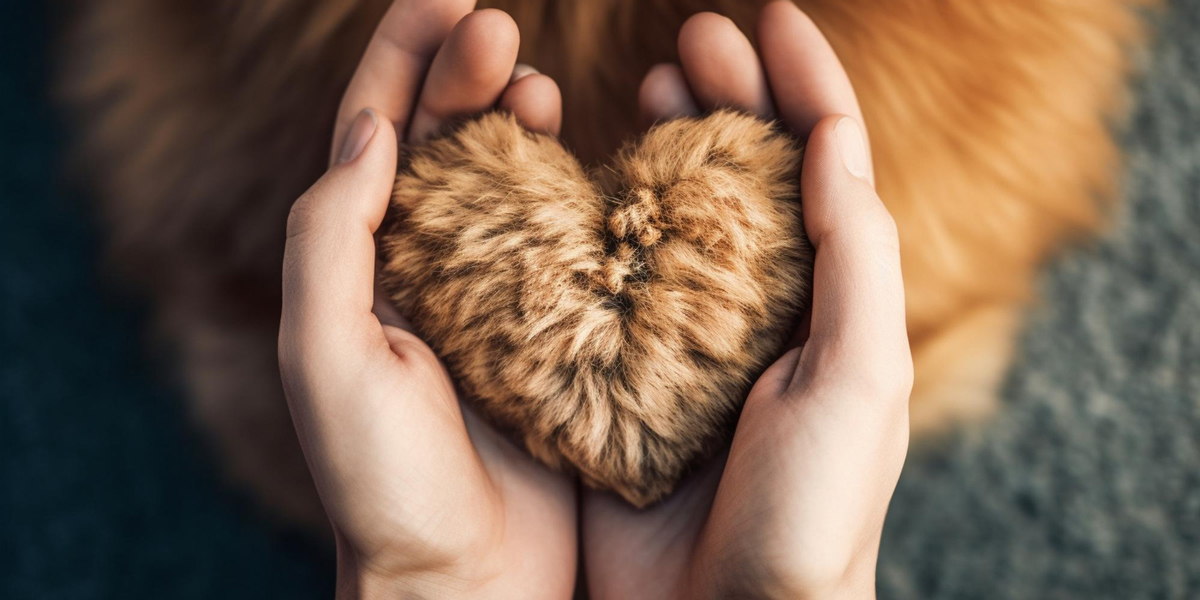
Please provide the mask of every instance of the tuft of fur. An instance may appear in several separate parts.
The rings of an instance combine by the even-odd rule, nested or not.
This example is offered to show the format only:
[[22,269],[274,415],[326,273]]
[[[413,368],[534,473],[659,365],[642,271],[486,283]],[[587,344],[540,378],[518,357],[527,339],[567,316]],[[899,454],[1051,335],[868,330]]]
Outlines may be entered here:
[[[71,3],[69,36],[60,52],[60,94],[70,105],[79,154],[95,187],[115,262],[150,296],[164,336],[175,343],[193,408],[231,478],[253,489],[277,517],[327,527],[292,429],[274,361],[282,251],[287,208],[325,168],[337,102],[389,0],[216,0],[176,3],[145,0]],[[1065,240],[1096,230],[1119,175],[1119,155],[1107,125],[1123,114],[1123,90],[1131,55],[1145,39],[1140,11],[1159,5],[1159,0],[1009,0],[998,2],[795,0],[828,37],[855,87],[871,137],[879,191],[899,228],[916,377],[911,410],[915,440],[962,419],[979,419],[995,409],[995,388],[1008,364],[1010,342],[1040,262]],[[511,13],[521,29],[521,59],[556,79],[564,95],[564,141],[585,164],[602,160],[637,131],[637,86],[651,64],[677,60],[675,37],[685,18],[704,9],[724,13],[753,39],[755,14],[767,0],[480,0]]]
[[424,146],[410,150],[396,182],[389,222],[381,236],[382,281],[397,306],[440,356],[462,388],[489,417],[516,433],[534,456],[553,467],[573,466],[590,486],[614,490],[635,505],[645,506],[670,493],[689,465],[729,439],[733,421],[754,380],[781,351],[809,298],[812,250],[803,231],[797,177],[801,152],[792,139],[752,116],[722,110],[702,119],[682,119],[657,126],[618,154],[611,169],[589,175],[555,138],[525,132],[511,116],[491,112]]

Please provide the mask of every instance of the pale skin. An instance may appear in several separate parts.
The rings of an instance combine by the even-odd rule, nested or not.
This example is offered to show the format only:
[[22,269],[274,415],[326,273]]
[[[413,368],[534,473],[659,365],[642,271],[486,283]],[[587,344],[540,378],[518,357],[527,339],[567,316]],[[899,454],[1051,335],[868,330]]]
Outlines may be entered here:
[[812,322],[797,333],[798,346],[785,353],[758,381],[747,399],[731,448],[660,505],[639,512],[608,493],[580,489],[574,478],[539,466],[472,414],[434,353],[375,291],[375,233],[387,207],[400,143],[419,143],[449,119],[500,106],[530,129],[557,135],[561,121],[561,97],[553,80],[515,62],[520,33],[501,11],[474,11],[470,0],[397,0],[381,22],[343,99],[331,148],[331,170],[296,202],[288,223],[279,354],[284,384],[303,449],[337,538],[339,597],[571,598],[581,551],[591,598],[873,597],[875,564],[883,520],[906,453],[908,434],[907,402],[912,378],[895,226],[874,191],[870,159],[855,95],[835,55],[811,21],[787,2],[767,5],[758,25],[757,50],[729,20],[712,14],[696,15],[679,32],[680,65],[660,65],[647,74],[639,97],[647,123],[729,105],[779,119],[808,143],[801,182],[807,231],[816,249]]

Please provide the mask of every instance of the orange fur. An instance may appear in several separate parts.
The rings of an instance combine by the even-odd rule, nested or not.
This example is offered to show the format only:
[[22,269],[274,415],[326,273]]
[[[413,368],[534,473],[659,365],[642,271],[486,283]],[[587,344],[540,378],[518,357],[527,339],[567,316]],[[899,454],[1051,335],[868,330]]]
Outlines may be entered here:
[[[324,522],[305,475],[272,364],[284,222],[288,206],[324,168],[335,105],[387,0],[283,0],[164,3],[147,0],[81,3],[64,57],[63,91],[78,117],[82,153],[102,198],[117,260],[154,296],[166,333],[178,341],[196,407],[235,478],[251,485],[288,518]],[[1002,2],[796,0],[827,34],[856,87],[872,137],[880,191],[899,226],[917,380],[913,396],[914,423],[927,430],[993,410],[994,386],[1005,364],[1018,309],[1028,297],[1036,266],[1066,238],[1093,230],[1101,220],[1098,201],[1111,195],[1119,164],[1107,123],[1121,112],[1128,53],[1141,39],[1139,11],[1153,0],[1009,0]],[[675,59],[675,33],[685,17],[699,10],[717,10],[733,18],[749,35],[760,0],[492,0],[480,3],[510,11],[522,30],[521,58],[559,81],[565,96],[565,142],[586,162],[599,161],[637,131],[634,105],[638,80],[652,63]]]
[[614,166],[593,183],[573,156],[550,136],[528,134],[512,119],[492,112],[409,154],[396,182],[391,219],[381,235],[382,280],[396,304],[441,357],[456,380],[486,414],[516,432],[533,455],[554,467],[573,466],[591,486],[614,490],[641,507],[669,494],[688,466],[728,442],[737,411],[760,372],[779,355],[809,297],[812,251],[803,232],[797,178],[801,153],[791,140],[751,116],[722,110],[703,119],[682,119],[657,126],[618,154]]

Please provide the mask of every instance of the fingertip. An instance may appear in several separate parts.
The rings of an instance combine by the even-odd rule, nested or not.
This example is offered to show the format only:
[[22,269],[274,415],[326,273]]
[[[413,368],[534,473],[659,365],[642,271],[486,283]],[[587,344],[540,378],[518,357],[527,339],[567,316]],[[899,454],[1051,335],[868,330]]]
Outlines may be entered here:
[[724,36],[731,26],[736,31],[736,24],[726,16],[713,12],[700,12],[688,18],[680,28],[677,44],[677,48],[682,55],[685,51],[703,50],[711,46],[714,36]]
[[527,76],[531,75],[538,74],[538,70],[530,65],[523,63],[518,63],[513,68],[512,74],[509,81],[510,85]]
[[679,58],[689,86],[696,99],[706,108],[730,106],[769,118],[774,112],[765,73],[757,52],[747,37],[732,20],[724,16],[711,12],[697,14],[687,20],[681,28],[678,40]]
[[334,167],[356,166],[360,163],[368,163],[368,167],[374,169],[379,161],[394,160],[397,153],[396,132],[393,122],[378,110],[369,107],[362,110],[349,127],[339,156]]
[[688,86],[682,68],[676,64],[660,63],[650,69],[639,87],[638,98],[639,109],[643,120],[646,124],[687,116],[699,115],[700,110]]
[[474,40],[483,45],[483,49],[515,49],[519,46],[520,34],[518,26],[514,19],[507,13],[502,10],[493,8],[484,8],[472,12],[463,17],[455,29],[461,29],[464,37]]
[[387,170],[394,179],[395,168],[398,154],[398,143],[396,126],[386,115],[382,115],[375,111],[375,117],[377,124],[376,131],[368,146],[372,151],[374,157],[382,163],[377,168]]
[[562,102],[561,93],[557,84],[552,78],[534,71],[519,78],[508,87],[498,103],[499,107],[512,113],[520,124],[531,131],[557,136],[561,130],[562,111]]
[[[348,130],[343,152],[347,152],[351,146],[360,145],[357,153],[344,159],[340,158],[320,180],[305,195],[303,212],[318,215],[320,221],[332,223],[345,219],[360,220],[373,232],[380,224],[386,211],[394,183],[398,155],[397,134],[392,121],[377,109],[365,108],[356,118]],[[365,138],[359,141],[354,138],[360,135]]]
[[401,128],[400,135],[412,116],[427,68],[442,43],[460,20],[474,8],[475,0],[408,0],[392,3],[380,21],[342,98],[335,121],[329,164],[334,165],[347,128],[363,107],[372,106],[381,114],[395,120]]
[[764,46],[769,44],[773,45],[778,43],[780,37],[790,38],[813,39],[814,34],[818,35],[823,41],[824,37],[811,17],[797,6],[790,0],[776,0],[766,5],[761,9],[755,29],[759,40]]
[[820,119],[813,128],[806,143],[803,164],[805,171],[842,177],[848,176],[870,184],[869,171],[869,153],[866,143],[864,130],[854,117],[842,114],[833,114]]
[[[815,122],[811,130],[805,149],[805,161],[815,160],[824,156],[822,149],[833,146],[831,144],[835,139],[833,135],[840,121],[848,116],[841,114],[832,114],[824,117]],[[806,169],[809,162],[805,162]]]
[[343,164],[355,160],[361,153],[373,137],[378,124],[378,119],[373,109],[367,108],[359,112],[347,128],[347,132],[334,164]]
[[801,176],[801,189],[805,227],[811,241],[816,247],[833,230],[854,231],[867,229],[879,234],[895,227],[890,215],[875,192],[868,177],[869,161],[861,127],[853,117],[842,115],[831,115],[819,120],[812,130],[805,148]]
[[866,145],[865,132],[861,126],[853,117],[843,116],[834,125],[834,135],[843,165],[850,174],[859,179],[871,184],[870,163],[870,155]]
[[423,141],[439,129],[446,120],[459,116],[472,114],[492,107],[504,92],[511,78],[519,49],[519,33],[516,23],[508,14],[496,9],[483,9],[468,14],[455,27],[434,58],[408,131],[408,141],[414,143]]
[[797,135],[803,137],[809,134],[820,120],[830,115],[841,114],[853,116],[862,125],[862,113],[852,84],[839,56],[835,52],[831,43],[812,19],[791,2],[779,1],[767,5],[761,11],[757,28],[760,53],[770,89],[780,116]]
[[413,41],[423,45],[431,45],[433,50],[459,22],[475,10],[476,0],[407,0],[402,2],[394,2],[382,24],[395,32],[404,31],[410,34]]
[[516,60],[520,37],[517,25],[510,15],[500,10],[488,8],[475,11],[465,16],[455,28],[447,42],[448,54],[457,78],[466,86],[484,88],[494,85],[497,71],[509,75]]
[[764,5],[760,12],[759,27],[772,22],[778,22],[783,19],[790,19],[797,18],[802,19],[811,24],[811,19],[798,7],[790,0],[775,0]]
[[833,114],[817,121],[807,142],[801,176],[801,201],[804,228],[815,251],[809,336],[801,352],[810,357],[810,372],[826,374],[816,379],[798,369],[793,383],[802,380],[811,383],[820,380],[851,384],[859,392],[875,393],[875,384],[894,379],[887,369],[877,367],[863,373],[861,364],[898,366],[907,352],[903,279],[898,226],[868,180],[855,174],[852,153],[865,149],[861,130],[852,117]]
[[804,145],[803,167],[800,177],[801,184],[808,184],[809,192],[825,197],[824,188],[843,180],[857,179],[851,174],[842,158],[838,135],[838,128],[842,121],[846,119],[853,121],[848,115],[834,114],[815,122]]

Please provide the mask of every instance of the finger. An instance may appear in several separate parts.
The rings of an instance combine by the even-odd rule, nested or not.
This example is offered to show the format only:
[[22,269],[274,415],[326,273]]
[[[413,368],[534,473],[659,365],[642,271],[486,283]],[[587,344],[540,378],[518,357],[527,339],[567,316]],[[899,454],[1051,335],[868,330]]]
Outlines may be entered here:
[[643,568],[642,558],[648,556],[679,558],[659,561],[655,564],[656,580],[665,587],[656,588],[654,583],[633,579],[610,577],[587,581],[592,597],[617,598],[663,598],[677,595],[669,589],[672,584],[686,579],[689,554],[676,552],[679,548],[694,546],[707,518],[726,463],[726,453],[700,465],[678,484],[674,492],[656,504],[642,509],[636,508],[615,493],[583,488],[580,496],[581,516],[581,534],[587,547],[583,555],[586,570],[616,572]]
[[688,86],[682,68],[677,65],[663,63],[652,67],[641,83],[638,102],[641,116],[647,125],[660,121],[664,121],[685,116],[695,116],[700,114],[700,109]]
[[374,300],[372,308],[373,313],[381,325],[393,327],[407,331],[414,334],[416,333],[410,322],[402,315],[399,312],[391,302],[385,291],[377,284],[374,290]]
[[503,94],[498,104],[499,107],[512,113],[521,124],[529,130],[557,136],[561,131],[562,101],[560,90],[554,80],[547,76],[538,73],[526,65],[519,65],[514,69],[513,80]]
[[860,128],[850,117],[834,116],[820,121],[810,136],[805,153],[801,177],[804,225],[815,250],[813,293],[809,336],[800,360],[817,360],[821,364],[820,376],[849,377],[871,382],[888,381],[903,386],[906,379],[911,386],[911,366],[905,322],[904,293],[900,262],[899,243],[895,223],[866,178],[868,162]]
[[708,109],[727,106],[742,109],[764,117],[769,117],[774,113],[763,68],[751,43],[730,19],[714,13],[700,13],[688,19],[681,28],[678,40],[679,57],[690,89],[702,106]]
[[435,57],[410,126],[408,140],[413,143],[419,143],[434,133],[449,119],[482,111],[493,106],[507,87],[515,65],[519,43],[519,34],[516,24],[510,16],[500,10],[484,9],[469,14],[459,22]]
[[[839,114],[852,116],[859,124],[864,123],[861,110],[849,79],[840,61],[827,40],[810,18],[789,1],[777,1],[765,6],[761,12],[757,29],[762,61],[765,68],[770,89],[780,117],[800,136],[806,136],[824,117]],[[867,178],[873,182],[873,173],[869,168]],[[862,133],[864,141],[868,140],[865,128]]]
[[335,165],[294,204],[288,218],[283,271],[283,309],[280,345],[281,363],[298,364],[292,360],[303,347],[306,363],[323,365],[329,369],[347,368],[366,353],[362,351],[373,335],[381,342],[379,322],[373,314],[375,251],[373,235],[382,221],[392,190],[397,159],[395,131],[390,121],[376,113],[365,111],[348,128],[346,146],[362,148],[359,153],[338,151],[346,160]]
[[529,75],[539,74],[537,69],[528,64],[522,63],[517,63],[513,68],[509,81],[510,85]]
[[473,9],[475,0],[396,0],[387,11],[376,30],[343,97],[336,120],[330,162],[334,160],[351,123],[363,109],[370,107],[395,125],[397,139],[402,139],[431,60],[456,23]]

